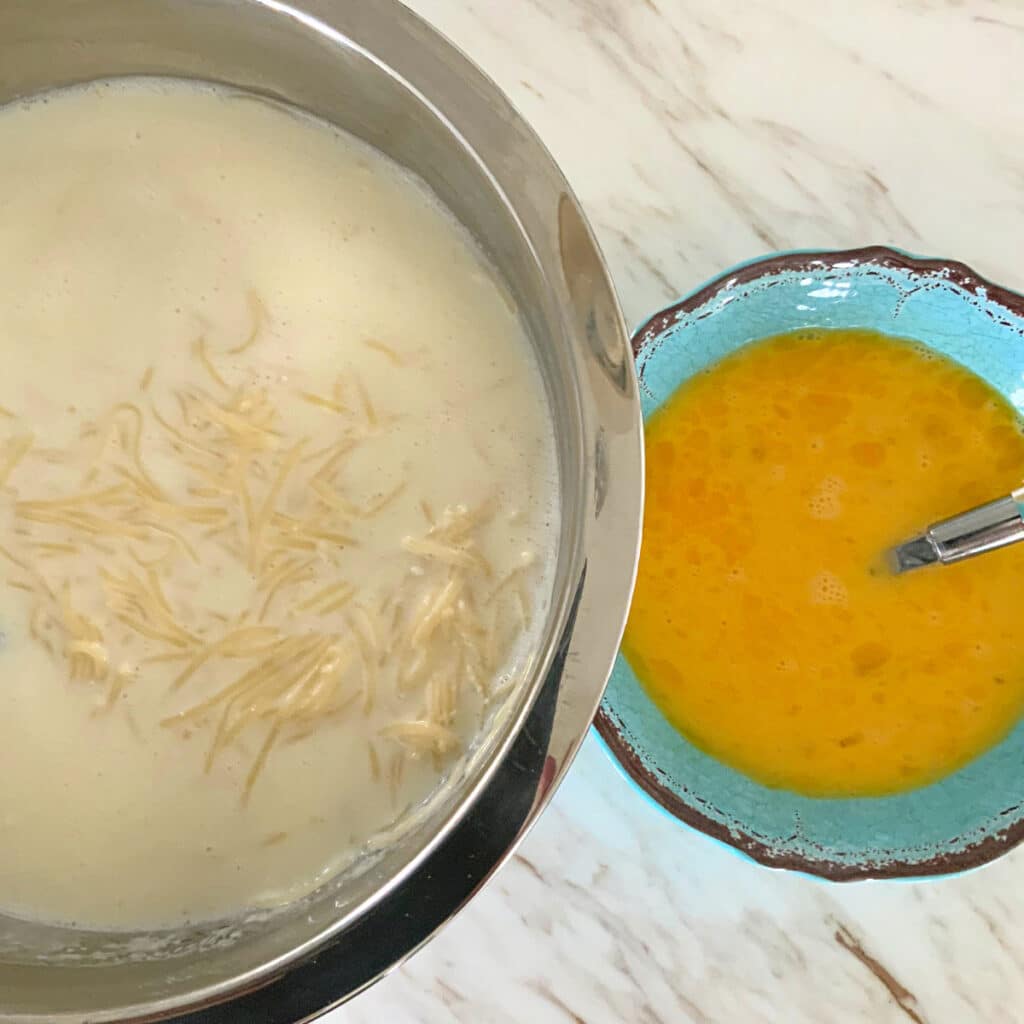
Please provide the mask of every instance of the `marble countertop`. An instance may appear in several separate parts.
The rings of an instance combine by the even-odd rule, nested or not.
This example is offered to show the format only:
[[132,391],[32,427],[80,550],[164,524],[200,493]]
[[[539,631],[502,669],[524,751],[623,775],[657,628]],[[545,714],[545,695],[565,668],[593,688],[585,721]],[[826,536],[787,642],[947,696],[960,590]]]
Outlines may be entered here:
[[[614,0],[416,0],[410,5],[459,45],[496,80],[540,133],[580,196],[606,254],[630,325],[737,261],[771,250],[890,243],[922,254],[957,257],[1004,284],[1024,290],[1024,5],[1017,0]],[[1024,1018],[1024,848],[983,870],[941,882],[831,885],[759,868],[664,817],[632,791],[591,737],[557,797],[513,860],[430,945],[374,988],[327,1018],[333,1024],[520,1024],[690,1024],[802,1024],[1019,1022]]]

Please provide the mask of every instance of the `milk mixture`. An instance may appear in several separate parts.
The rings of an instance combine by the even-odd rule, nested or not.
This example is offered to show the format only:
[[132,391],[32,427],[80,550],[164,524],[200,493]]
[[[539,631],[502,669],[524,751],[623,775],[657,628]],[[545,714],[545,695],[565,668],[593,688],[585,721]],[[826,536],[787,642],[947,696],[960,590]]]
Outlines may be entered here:
[[0,909],[26,916],[99,927],[174,925],[287,901],[313,889],[370,838],[428,795],[517,674],[546,611],[558,511],[552,429],[540,377],[513,307],[463,231],[419,183],[364,145],[311,119],[246,97],[184,84],[129,81],[60,93],[0,111],[0,632]]

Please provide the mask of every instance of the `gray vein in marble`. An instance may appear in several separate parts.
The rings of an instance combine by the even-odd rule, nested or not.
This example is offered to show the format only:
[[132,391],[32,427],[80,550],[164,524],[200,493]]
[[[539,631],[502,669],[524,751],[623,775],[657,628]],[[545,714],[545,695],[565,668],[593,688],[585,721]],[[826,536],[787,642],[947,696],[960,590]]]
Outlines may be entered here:
[[916,1024],[928,1024],[917,1011],[917,998],[878,960],[867,952],[846,926],[838,923],[834,936],[837,943],[848,952],[871,973],[886,990],[899,1009]]

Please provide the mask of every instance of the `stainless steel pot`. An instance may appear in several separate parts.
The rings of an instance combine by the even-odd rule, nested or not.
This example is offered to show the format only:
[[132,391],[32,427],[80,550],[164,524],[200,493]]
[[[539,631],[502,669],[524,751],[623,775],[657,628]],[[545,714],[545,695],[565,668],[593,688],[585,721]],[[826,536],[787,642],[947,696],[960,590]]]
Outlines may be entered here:
[[545,149],[495,86],[451,46],[394,0],[305,0],[301,7],[274,0],[4,0],[0,5],[0,102],[84,80],[134,74],[187,76],[226,83],[298,105],[360,136],[423,177],[484,247],[515,298],[538,353],[556,422],[563,514],[553,607],[530,677],[501,726],[483,743],[445,801],[383,855],[283,912],[158,935],[100,934],[32,924],[0,916],[0,1020],[42,1023],[153,1020],[187,1014],[194,1021],[286,1022],[308,1019],[364,987],[424,942],[510,854],[552,794],[589,728],[620,638],[637,559],[642,499],[641,419],[630,349],[606,268],[575,198]]

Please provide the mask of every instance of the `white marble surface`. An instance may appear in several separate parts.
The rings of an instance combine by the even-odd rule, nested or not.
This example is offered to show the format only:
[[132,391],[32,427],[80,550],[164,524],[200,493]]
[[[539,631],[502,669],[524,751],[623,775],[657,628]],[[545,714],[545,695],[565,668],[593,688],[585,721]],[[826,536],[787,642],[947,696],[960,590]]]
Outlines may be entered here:
[[[1024,289],[1024,3],[1017,0],[443,0],[415,0],[413,6],[472,56],[503,87],[544,138],[583,201],[612,268],[631,325],[723,268],[770,249],[892,243],[917,252],[958,257],[1008,285]],[[660,815],[632,792],[591,738],[558,796],[517,856],[436,941],[376,987],[329,1017],[333,1024],[491,1024],[615,1024],[903,1022],[963,1024],[1024,1021],[1024,849],[979,872],[942,882],[830,886],[757,868]],[[891,974],[888,984],[848,947],[858,944]]]

